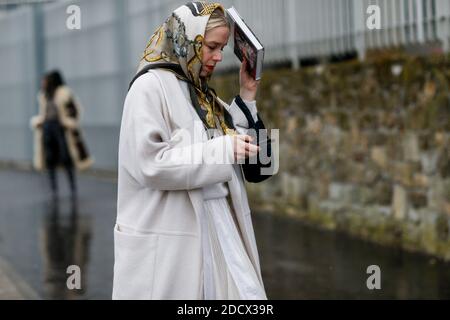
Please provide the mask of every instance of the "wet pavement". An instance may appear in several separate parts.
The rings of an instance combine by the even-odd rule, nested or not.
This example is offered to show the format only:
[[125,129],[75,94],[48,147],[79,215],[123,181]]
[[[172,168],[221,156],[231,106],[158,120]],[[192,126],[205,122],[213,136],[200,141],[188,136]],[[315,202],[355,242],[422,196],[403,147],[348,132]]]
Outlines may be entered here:
[[[112,180],[83,175],[79,176],[79,195],[77,205],[71,203],[66,178],[61,170],[58,175],[61,192],[58,203],[53,202],[48,192],[47,176],[38,173],[0,169],[0,257],[14,270],[16,282],[18,277],[42,299],[110,299],[112,288],[113,264],[113,229],[116,212],[116,183]],[[317,230],[291,218],[272,215],[268,213],[254,213],[253,217],[267,294],[270,299],[450,299],[450,264],[434,258],[376,245],[333,232]],[[65,283],[70,275],[65,272],[69,265],[78,265],[81,269],[81,290],[69,290]],[[381,270],[381,290],[369,290],[365,283],[370,275],[365,272],[369,265],[378,265]]]

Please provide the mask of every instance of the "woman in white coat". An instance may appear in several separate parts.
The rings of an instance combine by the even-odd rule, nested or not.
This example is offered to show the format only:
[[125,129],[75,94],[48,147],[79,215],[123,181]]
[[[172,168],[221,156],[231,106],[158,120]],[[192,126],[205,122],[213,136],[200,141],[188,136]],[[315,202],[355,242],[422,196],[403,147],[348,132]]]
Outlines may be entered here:
[[222,57],[222,51],[228,41],[230,29],[223,7],[216,3],[193,2],[178,8],[152,36],[146,48],[137,74],[132,82],[124,105],[119,142],[118,211],[114,232],[115,252],[113,299],[267,299],[261,275],[259,260],[244,181],[259,182],[270,177],[256,172],[261,164],[242,164],[242,160],[256,157],[260,149],[256,139],[249,135],[248,129],[265,128],[257,112],[255,100],[258,84],[245,70],[245,62],[240,68],[240,95],[229,105],[220,100],[208,85],[208,80]]

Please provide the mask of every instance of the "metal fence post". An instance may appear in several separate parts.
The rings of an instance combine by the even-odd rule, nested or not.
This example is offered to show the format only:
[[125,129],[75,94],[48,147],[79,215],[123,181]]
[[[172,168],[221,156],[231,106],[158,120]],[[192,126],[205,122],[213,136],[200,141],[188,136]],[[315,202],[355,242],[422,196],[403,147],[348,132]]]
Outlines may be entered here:
[[417,15],[416,17],[417,31],[417,39],[419,43],[423,43],[424,41],[424,27],[423,22],[424,24],[423,13],[422,0],[416,0],[415,3]]
[[289,54],[293,69],[298,70],[300,66],[298,53],[297,46],[297,41],[296,35],[298,31],[297,28],[297,15],[296,17],[297,12],[296,7],[295,0],[287,0],[285,8],[286,8],[286,15],[288,23],[287,24],[288,28],[287,33],[288,37],[288,43],[287,43],[289,50]]
[[33,140],[32,133],[29,127],[27,119],[29,119],[34,115],[38,113],[38,106],[36,98],[37,92],[39,91],[40,87],[41,78],[45,70],[45,51],[44,24],[43,9],[42,4],[33,4],[31,8],[32,14],[30,43],[31,51],[29,62],[28,62],[31,67],[29,71],[31,75],[28,80],[27,91],[28,91],[27,98],[28,96],[29,105],[25,107],[25,115],[26,119],[24,129],[26,138],[25,153],[27,159],[31,161],[33,158]]
[[437,35],[438,39],[442,42],[442,45],[444,52],[449,52],[450,48],[450,4],[448,0],[436,0],[436,10],[437,30]]
[[[130,47],[128,21],[128,0],[115,0],[116,18],[115,24],[116,32],[116,36],[115,40],[118,53],[119,76],[120,82],[123,89],[123,100],[125,99],[126,91],[127,93],[128,84],[131,78],[130,69],[130,51],[129,53]],[[121,114],[121,110],[119,110],[119,114]]]
[[353,12],[354,30],[352,31],[355,35],[355,46],[358,53],[358,58],[363,60],[365,56],[366,47],[366,43],[365,39],[366,35],[365,25],[364,21],[365,21],[366,12],[365,0],[352,0],[352,4],[354,9]]

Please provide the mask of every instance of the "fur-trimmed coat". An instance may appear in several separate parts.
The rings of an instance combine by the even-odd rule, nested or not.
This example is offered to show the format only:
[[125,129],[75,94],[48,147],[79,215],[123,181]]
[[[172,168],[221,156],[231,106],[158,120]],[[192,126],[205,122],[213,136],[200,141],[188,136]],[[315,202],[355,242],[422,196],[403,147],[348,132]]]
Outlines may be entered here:
[[[82,170],[86,169],[92,165],[93,161],[89,154],[82,137],[79,124],[81,107],[78,101],[67,86],[61,86],[56,89],[54,96],[54,102],[58,111],[58,119],[64,129],[69,154],[74,164],[75,168]],[[33,164],[36,170],[42,170],[46,168],[45,159],[45,146],[43,142],[43,131],[42,126],[45,120],[45,116],[47,111],[47,99],[41,91],[38,95],[39,110],[39,114],[33,117],[30,122],[31,126],[34,131],[34,149]]]

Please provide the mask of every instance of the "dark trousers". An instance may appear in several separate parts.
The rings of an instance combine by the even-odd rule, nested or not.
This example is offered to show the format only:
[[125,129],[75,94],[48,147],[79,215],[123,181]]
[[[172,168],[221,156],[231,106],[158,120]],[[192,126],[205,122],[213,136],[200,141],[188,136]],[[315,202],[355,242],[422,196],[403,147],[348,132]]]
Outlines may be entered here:
[[56,167],[60,165],[64,166],[68,176],[70,187],[73,194],[76,190],[76,185],[74,171],[74,165],[69,153],[63,127],[61,125],[58,120],[50,120],[43,123],[43,141],[44,145],[46,166],[48,170],[52,190],[55,194],[57,191],[57,186]]

